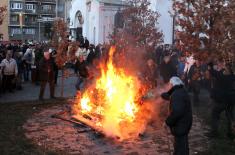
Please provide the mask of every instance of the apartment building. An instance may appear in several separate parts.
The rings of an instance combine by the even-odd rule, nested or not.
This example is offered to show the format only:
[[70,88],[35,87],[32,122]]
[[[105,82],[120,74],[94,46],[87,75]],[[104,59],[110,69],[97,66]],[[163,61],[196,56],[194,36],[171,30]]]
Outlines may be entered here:
[[[5,18],[0,26],[0,41],[6,40],[10,39],[8,37],[8,19],[7,21],[8,17],[8,13],[6,11],[6,15]],[[7,6],[8,4],[8,0],[1,0],[0,6],[3,7],[3,6]]]
[[52,23],[54,20],[56,16],[56,0],[9,0],[8,4],[9,14],[9,27],[8,25],[9,40],[20,40],[24,42],[25,41],[32,40],[43,41],[48,40],[50,39]]

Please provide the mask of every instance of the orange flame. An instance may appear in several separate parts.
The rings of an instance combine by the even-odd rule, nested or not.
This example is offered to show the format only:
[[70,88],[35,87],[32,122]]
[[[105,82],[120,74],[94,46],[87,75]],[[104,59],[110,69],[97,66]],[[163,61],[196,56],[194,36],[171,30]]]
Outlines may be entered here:
[[79,98],[75,107],[79,112],[79,114],[85,114],[91,117],[95,117],[94,121],[96,126],[101,128],[104,133],[108,136],[114,137],[118,137],[122,139],[129,138],[131,137],[129,133],[133,133],[138,132],[139,129],[135,128],[133,130],[133,125],[137,119],[137,115],[140,109],[139,104],[135,101],[140,95],[138,94],[140,89],[139,85],[139,81],[133,76],[127,75],[123,69],[118,68],[114,67],[113,62],[113,55],[115,51],[115,47],[111,47],[109,54],[109,59],[106,70],[104,67],[101,70],[101,77],[96,80],[95,86],[91,86],[87,88],[80,98]]

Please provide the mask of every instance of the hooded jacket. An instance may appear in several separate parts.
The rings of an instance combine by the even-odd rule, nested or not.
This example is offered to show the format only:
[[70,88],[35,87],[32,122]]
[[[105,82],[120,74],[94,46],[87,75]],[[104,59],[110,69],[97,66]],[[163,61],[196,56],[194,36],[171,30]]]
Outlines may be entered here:
[[192,110],[191,105],[190,98],[188,94],[183,85],[176,85],[166,93],[163,93],[162,96],[163,99],[170,100],[169,109],[169,114],[165,122],[170,127],[171,131],[174,136],[180,136],[187,135],[191,129],[193,117],[192,119]]

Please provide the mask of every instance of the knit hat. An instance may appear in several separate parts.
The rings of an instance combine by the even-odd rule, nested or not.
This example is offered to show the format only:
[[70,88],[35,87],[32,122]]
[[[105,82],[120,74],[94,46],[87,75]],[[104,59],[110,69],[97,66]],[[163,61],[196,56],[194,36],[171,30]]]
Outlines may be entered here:
[[174,86],[180,85],[184,85],[184,84],[180,78],[176,76],[175,76],[170,79],[170,83]]

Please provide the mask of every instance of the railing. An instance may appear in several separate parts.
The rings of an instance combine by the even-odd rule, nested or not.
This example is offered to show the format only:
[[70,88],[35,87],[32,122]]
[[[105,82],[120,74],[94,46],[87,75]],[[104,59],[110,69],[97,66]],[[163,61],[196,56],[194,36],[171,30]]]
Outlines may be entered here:
[[36,9],[32,10],[29,10],[25,9],[25,13],[30,14],[36,14],[37,12],[37,10]]
[[34,3],[38,3],[40,1],[38,0],[25,0],[26,4],[28,2]]
[[10,21],[10,25],[19,25],[20,24],[19,21]]
[[43,14],[56,14],[56,11],[54,10],[41,10],[39,11],[38,12],[38,13]]
[[39,24],[35,21],[25,21],[25,26],[37,26]]
[[39,1],[43,4],[43,3],[52,4],[56,4],[56,0],[41,0],[43,1]]

